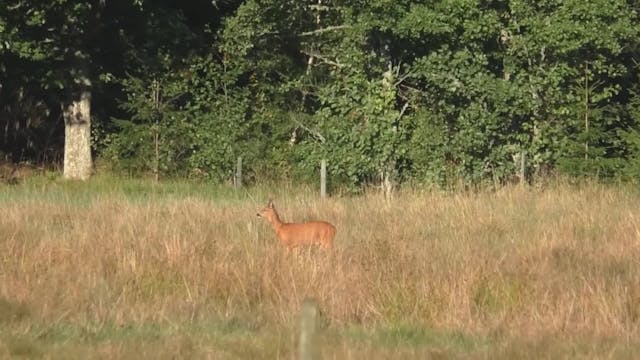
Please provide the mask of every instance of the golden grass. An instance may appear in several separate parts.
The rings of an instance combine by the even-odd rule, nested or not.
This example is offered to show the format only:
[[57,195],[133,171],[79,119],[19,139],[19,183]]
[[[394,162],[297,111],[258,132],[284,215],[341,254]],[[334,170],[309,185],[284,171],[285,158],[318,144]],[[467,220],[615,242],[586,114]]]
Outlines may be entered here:
[[[325,358],[536,358],[540,357],[633,358],[640,336],[640,194],[625,189],[594,185],[574,187],[560,185],[544,191],[509,187],[497,192],[454,194],[408,190],[389,202],[376,195],[321,201],[308,192],[274,199],[284,221],[323,219],[333,222],[338,230],[332,255],[310,249],[288,256],[267,223],[254,216],[260,205],[249,200],[227,201],[205,195],[153,196],[134,201],[116,189],[101,191],[81,202],[74,202],[72,185],[60,201],[21,198],[10,194],[25,191],[21,186],[0,188],[5,194],[0,210],[0,357],[16,355],[55,358],[62,354],[76,354],[77,358],[178,357],[213,358],[290,358],[294,350],[294,330],[299,307],[305,297],[316,297],[323,310],[325,342],[322,352]],[[49,199],[47,187],[42,187],[42,198]]]

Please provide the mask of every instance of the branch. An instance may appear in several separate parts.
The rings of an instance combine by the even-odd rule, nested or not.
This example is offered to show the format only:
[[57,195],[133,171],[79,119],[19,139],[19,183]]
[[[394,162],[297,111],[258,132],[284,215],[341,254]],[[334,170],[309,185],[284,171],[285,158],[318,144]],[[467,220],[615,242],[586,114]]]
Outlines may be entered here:
[[346,29],[352,27],[349,25],[340,25],[336,26],[330,26],[323,28],[315,30],[304,32],[299,34],[299,36],[307,36],[319,34],[323,33],[328,32]]
[[326,138],[320,133],[319,132],[312,129],[299,122],[297,122],[299,127],[300,127],[308,132],[321,143],[325,144],[324,143],[326,142]]
[[394,85],[395,86],[393,87],[398,86],[404,82],[407,79],[414,76],[415,74],[416,73],[411,71],[406,73],[401,76],[398,75],[400,74],[396,74],[397,80]]
[[404,105],[399,114],[397,120],[398,123],[403,116],[405,112],[409,106],[409,102],[407,100]]
[[326,57],[317,53],[303,50],[301,50],[302,53],[309,56],[309,57],[313,57],[317,58],[321,60],[325,63],[329,65],[335,66],[340,68],[345,66],[344,65],[344,64],[339,63],[329,59]]
[[337,26],[327,26],[329,27],[303,32],[298,34],[288,33],[283,33],[279,31],[266,31],[259,33],[254,36],[257,38],[261,38],[266,36],[273,35],[278,36],[284,38],[291,38],[307,36],[315,35],[323,33],[341,30],[353,27],[349,25],[339,25]]
[[424,94],[427,92],[425,91],[417,88],[406,84],[402,84],[398,85],[405,89],[416,92],[420,94]]
[[291,115],[291,119],[297,124],[297,128],[301,128],[306,131],[310,133],[316,140],[323,144],[326,142],[326,138],[318,131],[310,128],[305,125],[301,122],[296,119],[295,119],[293,115]]

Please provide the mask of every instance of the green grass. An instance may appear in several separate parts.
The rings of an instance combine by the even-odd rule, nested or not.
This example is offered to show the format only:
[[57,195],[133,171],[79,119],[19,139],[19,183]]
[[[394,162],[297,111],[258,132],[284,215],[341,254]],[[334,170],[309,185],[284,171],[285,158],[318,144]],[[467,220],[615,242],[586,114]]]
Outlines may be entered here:
[[[256,327],[242,320],[230,319],[187,324],[157,323],[132,326],[127,325],[103,324],[85,327],[62,324],[52,326],[32,325],[26,333],[13,334],[5,329],[1,331],[0,341],[8,357],[95,359],[111,357],[126,358],[152,357],[157,358],[208,358],[215,354],[214,358],[291,358],[295,353],[295,330],[278,327]],[[408,356],[418,358],[459,359],[512,359],[599,358],[634,359],[640,346],[638,341],[620,344],[616,339],[604,339],[592,340],[543,338],[539,339],[504,337],[499,334],[476,336],[457,331],[440,331],[428,328],[405,325],[376,327],[372,329],[363,327],[335,328],[324,328],[319,333],[321,352],[325,358],[359,358],[363,356],[378,358],[393,358]]]
[[[18,321],[11,324],[4,323],[0,335],[0,355],[20,358],[83,359],[119,358],[123,359],[148,358],[231,358],[254,359],[291,358],[295,353],[295,325],[286,328],[254,323],[251,319],[230,318],[216,321],[176,323],[166,322],[143,324],[113,324],[109,323],[81,325],[61,323],[51,325],[27,321]],[[394,358],[403,357],[449,359],[514,359],[597,358],[634,359],[640,347],[639,341],[621,343],[615,339],[577,339],[545,338],[539,339],[517,338],[495,334],[479,336],[457,331],[445,331],[411,325],[396,324],[373,327],[351,326],[346,328],[324,327],[319,334],[321,349],[326,358],[358,358],[362,356],[378,358]]]

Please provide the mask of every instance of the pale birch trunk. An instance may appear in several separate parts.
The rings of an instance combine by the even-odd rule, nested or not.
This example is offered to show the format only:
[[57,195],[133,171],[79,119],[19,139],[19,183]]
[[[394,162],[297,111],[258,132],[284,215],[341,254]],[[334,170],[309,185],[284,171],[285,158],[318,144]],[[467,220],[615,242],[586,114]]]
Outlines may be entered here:
[[71,100],[64,111],[65,133],[64,164],[63,175],[65,179],[86,180],[90,177],[92,169],[91,146],[91,126],[90,115],[91,93],[89,90],[82,90],[80,94],[80,98]]

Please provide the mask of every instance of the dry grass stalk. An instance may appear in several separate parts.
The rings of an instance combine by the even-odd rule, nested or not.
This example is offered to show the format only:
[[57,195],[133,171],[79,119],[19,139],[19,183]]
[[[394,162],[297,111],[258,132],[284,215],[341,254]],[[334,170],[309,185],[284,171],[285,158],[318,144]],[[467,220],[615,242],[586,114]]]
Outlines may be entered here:
[[104,326],[142,326],[146,324],[193,324],[213,318],[252,318],[256,326],[290,327],[304,297],[317,298],[330,327],[362,326],[369,328],[398,324],[487,336],[494,334],[515,338],[546,339],[556,337],[632,339],[640,336],[640,210],[637,195],[618,189],[590,186],[578,189],[560,187],[539,192],[513,187],[496,193],[464,194],[401,192],[391,204],[376,196],[319,201],[292,197],[281,202],[282,216],[297,221],[321,217],[333,219],[340,230],[331,253],[307,249],[287,255],[268,225],[255,218],[255,204],[248,202],[221,206],[204,199],[187,198],[168,201],[133,202],[112,193],[83,206],[45,202],[4,202],[0,226],[0,297],[27,308],[32,321],[90,328]]

